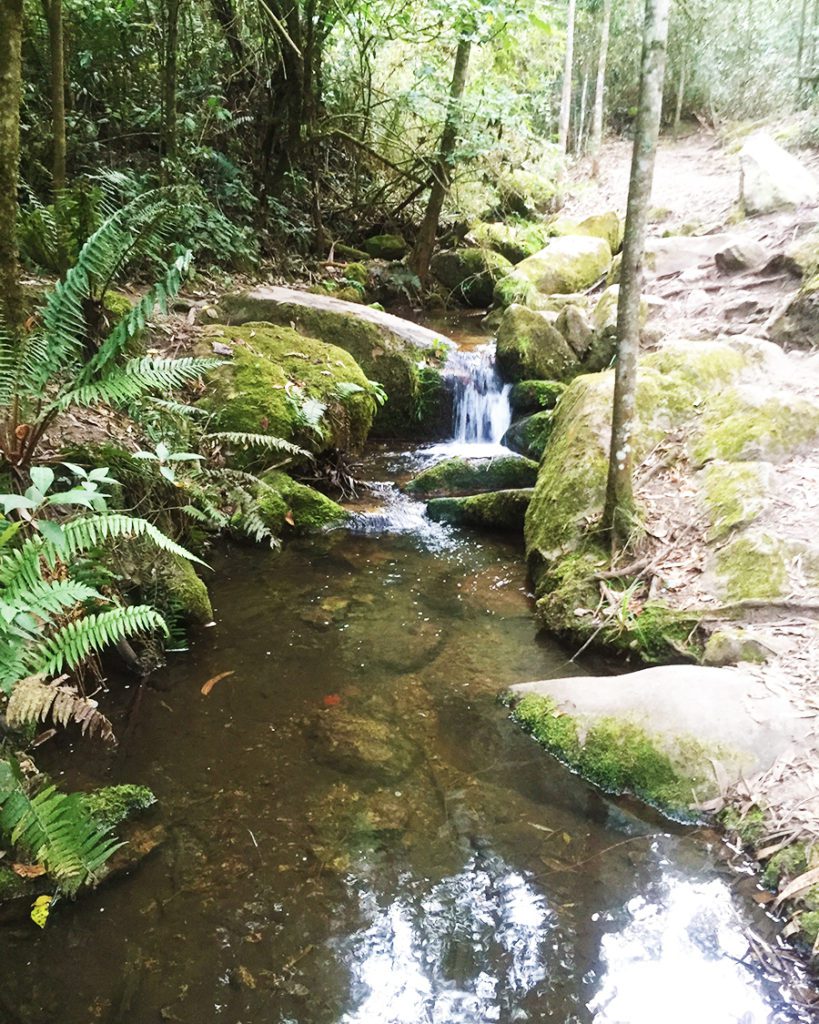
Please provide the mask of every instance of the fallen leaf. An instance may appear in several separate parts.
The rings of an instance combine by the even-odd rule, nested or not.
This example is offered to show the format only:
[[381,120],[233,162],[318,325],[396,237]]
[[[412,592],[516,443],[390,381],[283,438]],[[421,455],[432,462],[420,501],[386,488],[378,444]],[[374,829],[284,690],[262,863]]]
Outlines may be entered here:
[[294,516],[293,515],[292,510],[287,510],[287,511],[284,517],[285,521],[291,526],[295,526]]
[[41,928],[44,928],[48,919],[50,908],[53,898],[51,895],[41,895],[34,902],[30,914],[31,920]]
[[202,686],[200,691],[202,695],[208,695],[216,684],[221,680],[234,674],[234,669],[217,674],[206,681]]
[[39,877],[46,873],[46,868],[41,864],[28,865],[20,863],[12,863],[11,868],[20,878],[31,879]]
[[340,695],[334,694],[324,695],[323,701],[324,705],[328,707],[336,706],[341,703],[341,699]]

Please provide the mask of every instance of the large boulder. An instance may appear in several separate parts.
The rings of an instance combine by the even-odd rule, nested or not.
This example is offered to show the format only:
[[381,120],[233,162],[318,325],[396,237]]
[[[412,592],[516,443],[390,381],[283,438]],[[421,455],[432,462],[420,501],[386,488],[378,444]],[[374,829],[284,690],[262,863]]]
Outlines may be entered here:
[[389,260],[401,260],[408,252],[410,248],[402,236],[394,234],[380,234],[369,238],[364,241],[361,247],[366,254],[373,258]]
[[558,217],[549,224],[552,235],[586,235],[604,239],[608,243],[613,254],[619,252],[623,244],[624,223],[616,212],[609,211],[602,214],[589,216],[580,222],[563,217]]
[[772,341],[786,349],[814,349],[819,347],[819,274],[807,280],[803,285],[774,316],[768,326],[768,334]]
[[566,388],[565,383],[553,381],[530,380],[517,383],[510,389],[509,400],[513,413],[521,415],[553,409]]
[[506,305],[512,287],[516,287],[526,296],[530,288],[545,295],[584,291],[608,272],[612,259],[612,253],[608,242],[598,237],[579,235],[568,235],[552,239],[546,247],[517,265],[507,279],[501,280],[495,288],[495,302]]
[[475,459],[453,458],[445,460],[421,472],[404,486],[407,492],[420,497],[463,496],[499,490],[534,486],[537,475],[537,464],[526,458],[511,456],[502,456],[488,459]]
[[786,151],[764,132],[758,132],[748,138],[740,151],[741,183],[741,200],[746,215],[765,214],[815,201],[819,196],[819,183],[812,173],[796,158]]
[[783,262],[786,269],[805,280],[809,280],[819,274],[819,229],[815,229],[797,238],[789,245],[785,251]]
[[549,173],[524,167],[516,167],[505,172],[497,183],[499,202],[500,215],[513,215],[525,218],[531,218],[548,213],[554,213],[561,205],[558,165],[556,160],[554,171]]
[[434,255],[430,265],[431,272],[455,297],[469,307],[479,308],[488,306],[492,301],[494,286],[500,279],[508,274],[512,268],[512,263],[502,255],[487,248],[463,248],[455,250],[445,250]]
[[220,430],[272,435],[297,444],[317,454],[334,449],[355,453],[362,450],[374,418],[376,403],[370,383],[352,356],[345,350],[299,333],[292,328],[263,323],[252,323],[230,328],[214,326],[206,330],[203,345],[228,357],[225,365],[210,379],[203,402],[212,411]]
[[502,443],[511,449],[532,460],[539,461],[545,450],[553,429],[554,419],[553,410],[544,410],[525,417],[512,423],[502,438]]
[[550,321],[549,313],[531,310],[524,306],[515,304],[509,307],[504,314],[497,332],[497,360],[499,368],[506,378],[519,381],[538,378],[550,380],[566,379],[576,374],[579,363],[577,355],[563,336]]
[[500,254],[513,263],[517,263],[541,250],[548,242],[551,233],[544,222],[519,220],[507,222],[477,222],[470,229],[467,240],[482,248],[490,249]]
[[282,288],[259,288],[252,291],[223,296],[218,311],[225,323],[239,325],[254,321],[290,326],[302,334],[339,347],[352,356],[368,378],[381,384],[387,395],[387,402],[377,410],[372,432],[379,437],[425,438],[443,436],[451,421],[451,396],[439,373],[438,364],[452,342],[437,333],[381,311],[348,303],[326,296],[317,296]]
[[261,520],[275,537],[291,529],[297,533],[305,533],[343,524],[349,517],[345,509],[328,497],[310,486],[297,482],[282,471],[270,471],[262,477],[256,492],[256,511]]
[[428,503],[427,511],[430,518],[435,521],[486,529],[518,533],[522,532],[526,510],[533,493],[532,489],[510,489],[464,497],[445,497],[433,499]]

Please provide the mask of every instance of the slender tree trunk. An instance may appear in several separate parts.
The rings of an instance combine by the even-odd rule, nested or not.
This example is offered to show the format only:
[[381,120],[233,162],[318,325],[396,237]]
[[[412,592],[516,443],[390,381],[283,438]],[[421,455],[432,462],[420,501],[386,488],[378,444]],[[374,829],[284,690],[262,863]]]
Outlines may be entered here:
[[567,152],[571,110],[574,39],[576,0],[569,0],[567,16],[567,31],[563,81],[559,123],[558,144],[561,152]]
[[600,41],[592,123],[592,137],[591,141],[592,169],[593,177],[598,179],[600,171],[599,163],[603,129],[605,85],[612,6],[612,0],[604,0],[602,16]]
[[674,121],[673,126],[673,141],[677,142],[680,128],[684,99],[686,80],[686,71],[685,54],[683,54],[677,86],[677,92]]
[[165,9],[166,17],[164,47],[163,78],[163,113],[162,136],[162,155],[168,160],[175,160],[178,152],[178,59],[179,37],[179,19],[181,0],[166,0]]
[[453,163],[460,121],[460,107],[465,87],[471,50],[471,40],[462,37],[458,44],[446,115],[434,172],[434,178],[425,214],[419,230],[415,246],[409,260],[410,265],[423,284],[428,277],[430,262],[434,248],[441,211],[451,183]]
[[588,71],[584,71],[582,84],[575,150],[578,155],[582,155],[584,148],[584,134],[586,122],[587,105],[588,83],[589,78]]
[[19,120],[21,97],[21,56],[23,9],[23,0],[3,0],[0,4],[0,313],[9,329],[16,332],[22,321],[22,293],[19,276],[16,228],[18,200],[19,144],[20,133]]
[[807,29],[808,0],[802,0],[799,30],[797,55],[796,66],[796,92],[797,102],[801,105],[804,95],[804,82],[803,78],[804,70],[804,58]]
[[633,437],[636,426],[636,401],[638,358],[640,341],[640,307],[643,278],[643,262],[657,143],[661,118],[670,0],[646,0],[640,91],[623,248],[617,329],[617,352],[610,457],[603,527],[611,531],[613,545],[622,546],[627,541],[634,524],[636,511],[633,490]]
[[63,19],[62,0],[42,0],[47,25],[50,56],[50,79],[52,114],[52,184],[55,194],[66,187],[66,116]]

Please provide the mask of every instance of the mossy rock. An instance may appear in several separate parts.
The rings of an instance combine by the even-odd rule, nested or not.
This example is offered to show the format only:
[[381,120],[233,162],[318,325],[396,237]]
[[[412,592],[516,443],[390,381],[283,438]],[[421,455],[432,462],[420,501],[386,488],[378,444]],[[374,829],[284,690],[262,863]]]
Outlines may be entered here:
[[532,489],[509,489],[463,497],[434,498],[428,503],[427,512],[430,518],[438,522],[507,532],[522,533],[525,513],[532,495]]
[[549,223],[550,232],[554,235],[585,235],[602,239],[607,242],[612,253],[618,253],[622,247],[624,230],[624,223],[616,212],[609,211],[602,214],[590,216],[581,221],[577,221],[563,217],[556,218]]
[[497,282],[509,273],[512,267],[511,262],[498,253],[486,248],[465,248],[447,250],[434,254],[430,266],[431,272],[456,298],[467,306],[479,308],[488,306],[492,301],[494,287]]
[[521,415],[553,409],[564,392],[567,386],[564,382],[537,380],[528,380],[516,383],[510,390],[509,399],[511,409],[515,413]]
[[716,557],[716,571],[726,598],[732,601],[747,599],[774,599],[786,596],[791,588],[790,583],[789,564],[795,553],[786,541],[766,533],[753,533],[745,532],[720,549]]
[[[616,335],[618,312],[619,296],[620,288],[618,283],[607,287],[601,295],[592,313],[592,320],[595,330],[599,333],[612,336]],[[645,298],[641,298],[639,318],[641,328],[645,326],[649,312],[649,307]]]
[[612,259],[611,249],[605,240],[591,236],[568,235],[552,239],[546,247],[516,265],[512,275],[515,279],[527,281],[543,294],[570,293],[583,291],[592,285],[609,270]]
[[419,749],[396,729],[394,723],[341,707],[333,707],[319,712],[309,724],[307,731],[311,754],[318,761],[344,774],[360,777],[367,785],[398,781],[410,771],[419,757]]
[[443,461],[423,471],[405,485],[406,492],[424,498],[447,496],[462,496],[500,490],[534,486],[537,475],[537,464],[526,458],[510,456],[501,456],[496,458],[484,459],[451,458]]
[[804,279],[808,280],[819,274],[819,228],[812,231],[794,240],[786,249],[783,262],[786,269]]
[[769,328],[768,334],[773,341],[786,349],[800,349],[811,350],[819,347],[819,273],[808,279],[799,291],[792,297],[785,310]]
[[265,323],[247,323],[236,327],[215,327],[207,329],[205,341],[227,345],[231,350],[230,361],[211,378],[203,404],[213,411],[220,430],[270,434],[298,444],[317,454],[332,450],[357,453],[362,450],[374,418],[376,407],[368,379],[353,357],[344,349],[304,335],[291,328]]
[[106,830],[114,828],[122,823],[135,817],[156,804],[156,796],[148,787],[130,784],[121,784],[104,787],[81,795],[81,802],[84,809],[101,828]]
[[570,345],[550,321],[550,314],[531,310],[522,305],[514,304],[507,309],[498,328],[496,355],[499,369],[506,379],[520,381],[540,378],[552,381],[563,380],[575,375],[579,368],[579,360]]
[[497,183],[500,214],[513,215],[528,219],[541,214],[551,213],[558,209],[562,200],[558,174],[552,175],[522,167],[516,167],[505,173]]
[[154,606],[172,621],[181,621],[189,624],[204,625],[213,621],[213,610],[206,585],[189,560],[179,555],[159,550],[145,540],[135,539],[118,545],[110,559],[111,568],[123,581],[129,591],[133,589],[138,595],[140,601]]
[[537,462],[541,459],[552,433],[554,424],[554,414],[552,410],[545,410],[533,414],[516,421],[509,427],[502,440],[503,444],[524,456]]
[[578,360],[584,361],[594,342],[595,331],[583,308],[572,303],[568,303],[560,311],[554,323],[555,329],[565,338]]
[[433,365],[435,354],[413,344],[380,326],[347,313],[315,308],[295,303],[277,302],[246,293],[224,297],[219,305],[229,323],[242,324],[250,320],[262,320],[284,326],[292,325],[301,334],[341,348],[352,356],[367,378],[381,384],[387,395],[388,401],[377,410],[372,428],[373,435],[382,438],[423,439],[440,437],[443,424],[449,425],[451,417],[451,395],[441,380],[439,368]]
[[513,263],[517,263],[541,250],[548,242],[550,235],[547,225],[542,222],[521,220],[504,222],[478,222],[471,227],[468,238],[480,247],[493,250]]
[[763,663],[770,657],[772,651],[763,644],[746,630],[726,627],[714,632],[706,642],[702,659],[703,664],[719,667],[738,664],[742,662]]
[[773,468],[768,462],[745,462],[739,463],[716,460],[706,464],[699,479],[702,497],[709,519],[708,540],[719,540],[741,526],[747,526],[757,518],[766,506],[772,482]]
[[298,533],[305,533],[341,525],[348,519],[348,514],[344,508],[325,495],[311,487],[296,481],[282,471],[272,471],[265,474],[258,485],[256,497],[258,514],[264,524],[276,537],[290,529]]
[[670,750],[639,723],[613,717],[603,717],[596,720],[581,720],[564,712],[549,697],[527,694],[514,707],[513,716],[542,746],[588,780],[607,792],[617,794],[630,793],[680,820],[696,820],[697,814],[691,810],[695,794],[710,790],[713,784],[706,771],[714,753],[693,737],[681,737]]
[[399,235],[386,233],[369,237],[363,242],[361,248],[368,255],[373,258],[388,260],[400,260],[409,253],[409,246],[403,237]]
[[709,402],[691,447],[691,454],[697,466],[716,459],[727,461],[767,461],[775,463],[813,445],[819,435],[819,408],[813,403],[792,395],[771,393],[769,389],[736,386],[725,388]]

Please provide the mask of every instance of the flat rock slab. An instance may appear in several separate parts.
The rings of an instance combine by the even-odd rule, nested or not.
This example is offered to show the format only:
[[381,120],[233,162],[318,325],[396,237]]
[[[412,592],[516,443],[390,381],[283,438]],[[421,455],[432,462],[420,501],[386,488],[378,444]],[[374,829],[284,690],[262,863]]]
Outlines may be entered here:
[[439,346],[455,347],[455,343],[444,335],[412,322],[369,306],[346,301],[327,295],[323,295],[277,286],[264,286],[244,293],[244,297],[253,302],[271,302],[281,304],[295,304],[315,309],[344,314],[375,324],[407,342],[423,349]]
[[765,771],[788,750],[804,741],[810,732],[810,724],[787,699],[770,691],[761,679],[740,669],[678,665],[656,667],[618,676],[580,676],[518,684],[510,688],[518,696],[533,694],[552,699],[560,710],[577,719],[580,724],[591,724],[604,718],[615,718],[639,724],[662,747],[671,748],[678,739],[692,737],[707,748],[719,748],[733,755],[724,766],[728,773],[748,774]]

